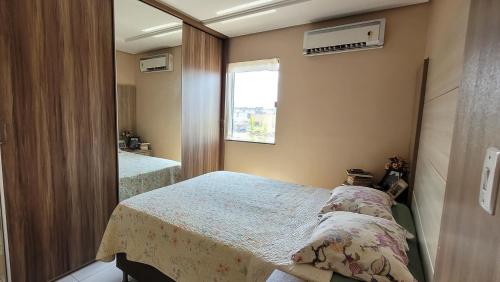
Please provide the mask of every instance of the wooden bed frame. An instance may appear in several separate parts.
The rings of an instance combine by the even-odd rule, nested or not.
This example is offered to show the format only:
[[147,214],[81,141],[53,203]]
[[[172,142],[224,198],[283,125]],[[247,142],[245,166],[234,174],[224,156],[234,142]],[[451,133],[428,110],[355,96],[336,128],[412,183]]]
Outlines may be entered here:
[[[129,282],[129,275],[134,279],[140,282],[148,282],[152,281],[157,282],[175,282],[175,281],[161,272],[157,269],[149,265],[132,261],[127,260],[125,253],[118,253],[116,256],[116,264],[119,269],[122,270],[123,274],[122,282]],[[275,270],[268,280],[274,282],[278,281],[287,282],[297,282],[304,281],[292,276],[281,271]]]
[[176,282],[155,268],[149,265],[141,263],[131,261],[127,260],[125,253],[118,253],[116,256],[116,265],[123,273],[123,278],[122,282],[128,282],[128,276],[130,275],[135,279],[140,282],[152,281],[159,282]]

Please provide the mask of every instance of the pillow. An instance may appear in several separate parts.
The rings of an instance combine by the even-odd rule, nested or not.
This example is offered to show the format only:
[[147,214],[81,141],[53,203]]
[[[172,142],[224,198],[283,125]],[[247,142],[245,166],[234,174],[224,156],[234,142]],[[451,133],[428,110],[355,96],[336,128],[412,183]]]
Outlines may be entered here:
[[318,225],[314,230],[307,244],[301,249],[292,255],[292,260],[296,263],[309,263],[320,269],[334,271],[345,276],[365,281],[389,282],[400,281],[416,281],[407,268],[408,258],[406,253],[408,246],[406,241],[407,231],[396,223],[382,218],[348,212],[331,212],[324,215]]
[[323,208],[321,209],[320,214],[322,214],[333,211],[346,211],[379,217],[395,221],[392,215],[391,208],[393,201],[391,197],[386,193],[369,187],[353,186],[341,186],[334,189],[333,190],[330,198]]

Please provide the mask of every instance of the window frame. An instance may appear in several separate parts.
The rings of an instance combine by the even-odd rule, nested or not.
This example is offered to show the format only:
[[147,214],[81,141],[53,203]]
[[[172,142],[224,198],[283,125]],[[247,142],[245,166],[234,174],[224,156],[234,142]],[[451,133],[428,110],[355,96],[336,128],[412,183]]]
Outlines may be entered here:
[[278,69],[276,70],[278,73],[276,97],[275,106],[276,111],[275,116],[275,121],[274,142],[268,142],[245,140],[234,139],[229,137],[228,135],[232,130],[233,124],[234,94],[234,90],[235,72],[231,72],[228,64],[225,80],[226,84],[225,91],[225,111],[224,134],[224,141],[247,143],[259,144],[266,145],[276,145],[278,122],[278,118],[280,90],[280,81],[281,77],[280,72],[280,58],[273,58],[271,59],[256,60],[242,61],[235,64],[244,63],[253,63],[269,61],[274,60],[278,65]]

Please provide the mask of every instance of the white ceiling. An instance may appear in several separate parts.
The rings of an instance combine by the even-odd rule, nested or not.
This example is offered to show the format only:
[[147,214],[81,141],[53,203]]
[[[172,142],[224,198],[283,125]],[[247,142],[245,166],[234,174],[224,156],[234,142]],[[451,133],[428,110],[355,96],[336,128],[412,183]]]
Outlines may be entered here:
[[182,24],[181,20],[166,13],[141,2],[137,0],[115,0],[115,41],[116,49],[128,53],[135,54],[150,50],[163,48],[181,45],[182,39],[182,32],[174,33],[160,37],[149,37],[126,42],[125,39],[148,33],[141,30],[165,24],[173,23]]
[[[263,15],[238,19],[207,24],[211,28],[221,33],[231,37],[266,31],[324,20],[339,17],[427,2],[429,0],[258,0],[260,4],[243,9],[257,8],[285,1],[298,2],[294,4],[273,9],[274,13],[264,12]],[[182,24],[180,20],[137,0],[115,0],[115,28],[116,46],[118,50],[134,54],[150,50],[181,45],[183,35],[179,32],[161,37],[149,37],[126,42],[125,39],[146,34],[143,29],[170,23]],[[255,0],[159,0],[201,21],[209,21],[220,16],[217,12],[257,1]]]
[[[276,9],[276,12],[255,17],[250,17],[234,21],[209,24],[208,26],[213,29],[230,37],[232,37],[281,28],[324,20],[348,15],[357,14],[427,2],[429,0],[311,0],[305,2],[299,3],[289,6]],[[254,0],[160,0],[199,20],[204,21],[220,16],[216,12],[244,4],[256,1]],[[279,2],[282,0],[270,0],[263,5],[265,5],[275,2]]]

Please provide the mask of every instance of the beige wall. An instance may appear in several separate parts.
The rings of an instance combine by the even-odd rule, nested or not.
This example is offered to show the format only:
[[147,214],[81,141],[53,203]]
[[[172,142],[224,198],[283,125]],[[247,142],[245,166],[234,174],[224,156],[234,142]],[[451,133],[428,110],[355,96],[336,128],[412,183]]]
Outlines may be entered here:
[[[174,70],[170,72],[142,73],[138,70],[136,74],[137,90],[137,132],[145,142],[150,142],[152,147],[154,156],[167,159],[181,161],[181,72],[182,59],[181,55],[182,49],[180,46],[160,51],[160,53],[165,51],[174,55]],[[139,59],[141,55],[136,56]]]
[[117,84],[130,85],[135,85],[136,81],[135,77],[136,75],[136,71],[139,67],[138,61],[134,55],[119,51],[116,51],[116,80]]
[[440,226],[448,168],[453,128],[455,118],[457,98],[463,65],[463,55],[468,14],[469,0],[435,0],[431,2],[428,34],[427,38],[426,55],[430,60],[426,96],[424,107],[415,181],[412,208],[416,223],[428,281],[432,281],[439,237]]
[[[174,70],[170,72],[142,73],[138,68],[136,73],[137,121],[137,129],[138,133],[145,142],[151,142],[154,156],[179,161],[181,160],[181,57],[181,46],[160,51],[160,53],[167,52],[172,54],[174,58],[173,66]],[[138,54],[137,59],[142,56]]]
[[[423,61],[427,27],[428,5],[424,4],[321,23],[301,26],[234,38],[230,39],[229,62],[263,59],[276,57],[280,58],[280,75],[277,122],[276,145],[268,145],[225,141],[225,169],[250,173],[292,182],[324,187],[336,187],[345,180],[345,169],[355,167],[365,168],[380,177],[387,157],[398,154],[405,158],[409,156],[412,117],[417,81],[417,73]],[[302,56],[303,33],[308,30],[382,17],[387,18],[385,45],[382,49],[312,57]]]
[[117,68],[117,84],[134,84],[136,88],[136,121],[137,133],[144,142],[150,142],[152,147],[154,156],[179,161],[181,160],[181,60],[181,54],[182,48],[179,46],[158,51],[154,53],[171,53],[174,58],[173,66],[174,70],[169,72],[141,73],[139,67],[139,59],[148,54],[143,54],[133,55],[121,52],[117,52],[116,62]]

